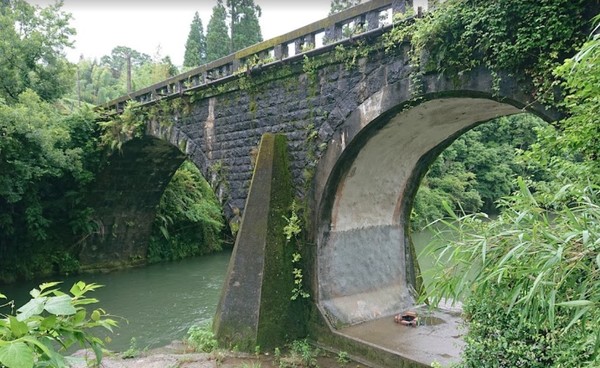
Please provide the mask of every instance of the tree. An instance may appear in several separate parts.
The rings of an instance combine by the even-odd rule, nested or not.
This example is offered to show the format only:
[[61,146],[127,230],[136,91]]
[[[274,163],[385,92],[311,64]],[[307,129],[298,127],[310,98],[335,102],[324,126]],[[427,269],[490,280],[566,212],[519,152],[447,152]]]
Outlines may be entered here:
[[229,24],[231,36],[231,53],[262,41],[262,37],[261,30],[258,18],[262,15],[260,6],[254,4],[254,0],[227,0],[228,15],[230,22]]
[[332,0],[330,7],[330,10],[329,15],[331,15],[342,11],[348,9],[361,3],[362,0]]
[[212,189],[196,167],[189,161],[185,161],[174,175],[162,196],[154,223],[148,251],[148,258],[150,262],[179,259],[196,255],[202,255],[222,249],[221,232],[225,225],[221,206]]
[[106,65],[99,64],[96,60],[80,59],[77,65],[78,75],[78,80],[74,86],[76,89],[71,92],[68,97],[73,100],[79,101],[85,104],[99,105],[106,102],[124,95],[126,92],[125,86],[121,84],[119,78],[115,78],[110,68]]
[[115,46],[112,50],[110,55],[103,56],[100,60],[101,65],[104,65],[110,68],[114,78],[120,78],[127,66],[128,60],[130,60],[132,68],[138,67],[150,62],[152,59],[150,55],[140,52],[125,46]]
[[518,175],[525,176],[539,171],[518,162],[516,152],[528,149],[536,141],[537,131],[546,125],[541,119],[529,114],[521,114],[513,116],[502,117],[481,125],[464,134],[443,151],[433,163],[423,180],[416,195],[411,220],[412,228],[417,229],[445,216],[446,211],[443,205],[444,201],[449,204],[455,213],[463,212],[470,213],[483,211],[489,214],[497,212],[496,203],[502,197],[510,194],[515,188],[514,181]]
[[227,11],[224,6],[222,0],[218,0],[217,5],[213,7],[213,11],[207,27],[206,40],[206,61],[209,62],[213,61],[225,56],[229,55],[231,41],[228,34],[227,21]]
[[62,1],[45,8],[31,5],[22,0],[4,1],[0,9],[0,87],[0,97],[10,102],[17,101],[21,93],[28,89],[35,91],[42,99],[48,101],[57,99],[67,92],[70,86],[69,82],[73,75],[74,70],[69,62],[63,56],[64,49],[73,46],[70,37],[75,34],[75,30],[67,25],[72,15],[61,11]]
[[[162,58],[159,52],[153,60],[133,69],[132,74],[132,83],[135,90],[138,90],[154,84],[167,79],[177,74],[178,70],[173,64],[171,60],[168,56]],[[122,84],[123,80],[121,79],[120,83]]]
[[183,66],[186,67],[193,67],[204,64],[206,58],[206,40],[201,19],[197,11],[190,26],[190,31],[186,42]]

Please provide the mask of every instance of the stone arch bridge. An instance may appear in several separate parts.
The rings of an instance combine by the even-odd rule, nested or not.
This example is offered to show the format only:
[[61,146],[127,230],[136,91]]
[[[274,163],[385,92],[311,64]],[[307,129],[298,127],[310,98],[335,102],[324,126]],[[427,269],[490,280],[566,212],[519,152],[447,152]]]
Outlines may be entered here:
[[[139,102],[145,110],[147,119],[144,137],[130,140],[99,175],[91,197],[105,234],[85,244],[80,260],[90,268],[110,267],[120,263],[145,262],[146,243],[158,201],[170,178],[186,157],[194,162],[215,189],[224,206],[226,216],[232,221],[251,209],[245,208],[261,138],[267,133],[286,135],[290,174],[296,196],[307,198],[309,213],[306,283],[311,291],[311,320],[321,327],[312,331],[329,331],[333,343],[369,357],[368,351],[336,332],[340,328],[391,315],[414,304],[410,290],[416,286],[417,279],[407,226],[412,201],[421,179],[433,159],[458,136],[480,123],[497,117],[529,111],[551,122],[559,117],[536,102],[528,92],[530,86],[505,75],[496,86],[489,70],[477,69],[458,77],[433,72],[420,76],[417,87],[404,43],[389,51],[382,46],[363,53],[364,45],[377,45],[393,26],[384,20],[413,6],[412,1],[373,0],[305,27],[251,47],[110,103],[109,110],[120,113],[130,99]],[[243,307],[253,311],[232,341],[247,338],[262,346],[260,280],[245,287]],[[248,266],[230,265],[229,286],[251,278]],[[395,358],[380,358],[384,362],[405,367],[415,363],[393,363]],[[381,348],[381,356],[393,356],[388,348]],[[231,317],[226,314],[217,319],[219,324]],[[237,247],[245,233],[241,230]]]

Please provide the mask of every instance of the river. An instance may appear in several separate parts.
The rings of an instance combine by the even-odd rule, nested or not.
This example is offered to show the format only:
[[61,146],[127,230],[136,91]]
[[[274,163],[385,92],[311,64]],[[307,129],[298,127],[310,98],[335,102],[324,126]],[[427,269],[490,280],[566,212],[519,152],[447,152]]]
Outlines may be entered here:
[[[114,333],[109,335],[112,340],[106,346],[109,350],[120,351],[128,350],[132,338],[136,338],[136,347],[140,349],[164,346],[174,340],[183,338],[190,326],[209,321],[215,313],[231,253],[222,251],[221,253],[173,262],[156,264],[145,267],[118,271],[106,274],[81,275],[73,277],[56,277],[51,280],[63,280],[62,291],[68,291],[74,282],[81,280],[87,283],[95,283],[107,286],[88,294],[100,300],[98,305],[112,315],[116,316],[120,326]],[[29,291],[45,280],[38,280],[0,286],[0,292],[15,301],[17,308],[30,299]]]
[[[43,282],[59,280],[63,282],[62,291],[68,291],[74,282],[81,280],[87,283],[96,283],[106,286],[89,294],[101,302],[97,305],[116,317],[121,326],[109,335],[111,340],[106,347],[111,350],[118,351],[128,350],[132,338],[136,338],[136,347],[140,349],[164,346],[174,340],[184,338],[190,326],[208,321],[214,316],[226,272],[231,252],[222,252],[216,254],[173,262],[156,264],[144,267],[118,271],[106,274],[81,275],[72,277],[56,277],[49,280],[38,280],[0,286],[0,292],[15,301],[17,308],[30,300],[29,291]],[[426,230],[413,235],[417,255],[431,239],[431,234]],[[421,256],[420,263],[422,271],[431,267],[431,261]]]

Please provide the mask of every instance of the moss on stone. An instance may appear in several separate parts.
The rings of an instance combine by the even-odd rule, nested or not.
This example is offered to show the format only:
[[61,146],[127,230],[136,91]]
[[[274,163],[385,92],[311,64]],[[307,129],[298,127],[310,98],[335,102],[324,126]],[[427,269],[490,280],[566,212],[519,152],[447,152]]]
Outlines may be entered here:
[[240,350],[253,351],[255,345],[265,349],[281,346],[283,341],[300,336],[305,330],[305,322],[301,314],[302,304],[295,304],[290,299],[293,282],[292,254],[294,249],[286,240],[283,230],[293,197],[293,187],[287,151],[287,141],[285,135],[264,134],[262,138],[240,231],[215,319],[214,327],[217,338],[221,344],[230,347],[236,346]]

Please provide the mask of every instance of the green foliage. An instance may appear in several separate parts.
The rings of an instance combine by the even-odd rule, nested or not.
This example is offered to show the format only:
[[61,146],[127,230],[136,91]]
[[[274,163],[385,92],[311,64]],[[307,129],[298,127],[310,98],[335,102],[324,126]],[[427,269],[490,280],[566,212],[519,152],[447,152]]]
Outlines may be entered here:
[[186,161],[174,175],[166,189],[161,199],[153,227],[148,253],[148,258],[151,263],[163,260],[175,260],[197,255],[208,254],[222,249],[222,240],[221,233],[225,224],[221,206],[211,188],[193,163]]
[[307,368],[312,367],[318,367],[317,362],[317,358],[320,353],[320,349],[311,346],[306,339],[302,340],[294,340],[289,346],[289,352],[287,357],[280,359],[279,364],[279,368],[294,368],[303,367]]
[[225,5],[222,0],[218,0],[217,5],[213,7],[213,11],[207,29],[206,44],[207,42],[207,62],[213,61],[226,56],[239,50],[263,41],[262,37],[261,30],[258,18],[262,15],[260,6],[256,5],[253,0],[226,0]]
[[139,356],[141,352],[137,345],[137,341],[135,337],[132,337],[130,341],[130,345],[129,345],[128,349],[121,354],[121,357],[125,359],[135,358]]
[[334,14],[350,8],[359,4],[363,1],[361,0],[332,0],[330,6],[330,10],[328,15],[332,15]]
[[467,215],[446,223],[455,238],[445,237],[441,232],[442,241],[429,250],[438,255],[438,262],[433,271],[435,277],[426,293],[435,305],[441,298],[460,300],[466,297],[465,311],[469,326],[464,361],[464,367],[488,366],[493,367],[518,366],[538,367],[561,366],[596,366],[600,360],[598,353],[599,336],[595,327],[600,323],[600,271],[600,241],[600,189],[597,185],[569,183],[551,197],[532,194],[521,179],[519,192],[501,201],[503,210],[497,220],[491,221],[482,215]]
[[[31,91],[27,91],[19,96],[15,104],[10,106],[0,101],[0,130],[2,137],[0,144],[0,172],[4,173],[0,181],[0,196],[9,203],[13,203],[23,200],[31,185],[47,177],[57,177],[74,167],[78,167],[76,163],[80,150],[63,150],[69,141],[69,133],[67,128],[60,123],[61,118],[49,104],[43,102],[38,95]],[[29,150],[22,150],[25,145]]]
[[77,65],[77,77],[74,88],[69,97],[74,100],[93,105],[98,105],[120,97],[126,93],[126,88],[124,83],[122,83],[118,76],[115,77],[110,67],[99,63],[95,60],[81,59]]
[[196,326],[192,326],[188,331],[187,343],[197,352],[203,352],[208,353],[212,352],[217,349],[218,343],[211,329],[211,323],[207,323],[202,325]]
[[196,12],[190,26],[190,32],[189,32],[185,47],[185,52],[183,66],[186,67],[195,67],[204,64],[206,57],[206,40],[201,19],[197,11]]
[[337,363],[341,365],[345,365],[350,362],[350,359],[348,353],[345,351],[339,351],[336,358]]
[[302,232],[301,223],[297,213],[298,209],[298,206],[294,200],[291,206],[291,214],[289,218],[283,216],[287,223],[283,230],[287,240],[289,241],[293,238],[295,238]]
[[477,127],[461,136],[440,154],[432,164],[428,172],[422,181],[415,198],[411,220],[413,228],[417,229],[445,216],[446,212],[441,203],[446,202],[452,207],[454,213],[474,213],[482,210],[488,213],[497,213],[496,203],[501,197],[508,195],[515,189],[514,180],[519,175],[535,174],[537,170],[517,158],[517,153],[530,148],[535,141],[538,133],[546,124],[532,115],[518,115],[499,118]]
[[143,135],[146,121],[144,119],[144,115],[140,112],[139,103],[130,100],[121,114],[111,116],[109,120],[100,122],[99,125],[102,130],[101,140],[100,144],[104,147],[111,151],[120,151],[123,144],[129,140],[134,138],[138,138]]
[[600,323],[600,195],[600,172],[597,161],[598,146],[593,143],[597,136],[597,100],[594,92],[600,72],[596,65],[598,37],[593,36],[577,55],[557,70],[568,92],[565,105],[571,116],[557,124],[565,129],[542,129],[540,140],[519,158],[537,176],[518,181],[518,192],[501,200],[502,211],[497,220],[491,221],[481,214],[457,217],[446,225],[454,232],[453,239],[444,238],[440,248],[430,249],[439,256],[434,280],[426,294],[434,303],[443,298],[456,299],[465,298],[465,312],[469,325],[462,367],[497,367],[516,366],[539,367],[597,367],[600,363],[600,337],[597,327]]
[[258,18],[261,16],[261,6],[255,5],[254,0],[227,0],[227,4],[228,16],[230,21],[229,26],[230,32],[232,36],[232,44],[231,53],[263,41],[261,30]]
[[91,213],[84,205],[82,189],[94,178],[91,171],[96,167],[101,153],[96,147],[97,129],[94,123],[95,115],[92,111],[84,110],[67,117],[60,115],[53,106],[43,101],[32,91],[23,92],[14,104],[0,103],[0,192],[0,279],[10,281],[20,277],[30,278],[36,275],[47,275],[55,272],[72,273],[78,269],[78,264],[66,248],[73,239],[94,232],[95,226],[89,221]]
[[[60,292],[55,286],[59,283],[54,282],[41,284],[38,289],[33,289],[30,293],[33,299],[18,309],[16,315],[7,315],[0,319],[0,364],[9,368],[58,367],[67,367],[72,359],[63,356],[71,346],[90,347],[94,351],[96,358],[96,364],[101,364],[103,341],[90,333],[91,329],[100,327],[111,331],[116,325],[115,321],[107,317],[105,311],[99,308],[88,314],[85,306],[98,302],[95,298],[88,298],[85,294],[96,289],[101,286],[94,284],[86,284],[80,281],[74,284],[70,291],[71,295]],[[0,299],[5,297],[0,294]]]
[[0,28],[1,32],[0,45],[0,99],[12,103],[18,100],[20,95],[29,89],[35,92],[42,100],[51,101],[60,98],[69,88],[69,83],[73,70],[71,64],[63,57],[64,49],[73,46],[70,39],[75,33],[74,29],[68,26],[71,15],[62,11],[62,0],[44,8],[32,5],[22,0],[11,0],[0,5]]
[[440,4],[437,11],[431,12],[411,23],[400,23],[385,37],[387,48],[393,48],[410,38],[412,64],[421,68],[422,72],[435,70],[454,77],[480,66],[494,70],[529,77],[533,80],[536,90],[532,91],[537,97],[550,101],[548,96],[553,79],[552,71],[582,43],[586,25],[584,0],[555,0],[542,1],[532,0],[520,1],[450,0]]
[[117,46],[112,50],[110,55],[103,56],[100,62],[81,58],[77,65],[77,78],[68,97],[72,101],[85,104],[99,105],[127,94],[127,59],[131,60],[132,89],[137,90],[167,79],[179,73],[168,56],[163,58],[158,53],[153,57],[124,46]]
[[103,56],[100,61],[101,65],[108,67],[112,73],[114,78],[118,79],[125,75],[128,61],[131,63],[132,69],[151,62],[152,57],[147,54],[139,52],[126,46],[116,46],[111,50],[111,54]]
[[209,62],[219,59],[230,54],[230,50],[231,40],[228,33],[227,20],[227,11],[221,0],[212,8],[212,14],[207,27],[206,40],[206,61]]
[[[302,231],[302,221],[298,215],[299,207],[296,201],[294,200],[291,206],[291,215],[288,217],[283,216],[286,222],[287,222],[283,229],[284,234],[288,243],[293,242],[293,244],[297,244],[298,240],[298,236]],[[301,264],[302,258],[300,253],[297,251],[292,253],[292,257],[291,261],[294,266],[292,271],[294,278],[294,286],[292,290],[291,300],[296,300],[300,297],[303,298],[307,298],[311,295],[304,289],[303,280],[303,276]]]
[[300,297],[305,299],[310,297],[310,294],[304,289],[302,268],[299,265],[302,259],[300,253],[295,252],[292,256],[292,262],[295,267],[293,268],[294,282],[294,286],[292,290],[292,296],[289,298],[292,300],[296,300]]
[[[598,120],[600,113],[600,43],[599,25],[595,30],[596,34],[584,44],[580,51],[572,59],[567,59],[563,65],[556,69],[556,75],[564,80],[560,85],[567,93],[564,99],[564,106],[570,112],[570,117],[560,122],[561,130],[555,141],[551,143],[551,147],[555,154],[576,159],[573,155],[574,151],[583,159],[600,168],[598,164],[600,156],[600,124]],[[596,23],[600,22],[600,16],[596,16]]]

